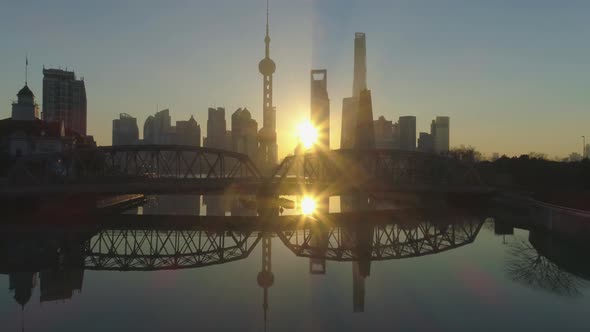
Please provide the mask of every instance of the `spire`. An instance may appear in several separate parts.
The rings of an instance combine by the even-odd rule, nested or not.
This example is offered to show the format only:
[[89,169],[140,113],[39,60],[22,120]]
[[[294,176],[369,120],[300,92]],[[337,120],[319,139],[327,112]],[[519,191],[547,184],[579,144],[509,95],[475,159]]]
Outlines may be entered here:
[[266,58],[269,58],[270,49],[270,45],[269,26],[269,0],[267,0],[266,22],[266,27],[265,46],[266,44],[265,52]]
[[25,73],[25,86],[29,85],[28,84],[28,55],[26,55]]

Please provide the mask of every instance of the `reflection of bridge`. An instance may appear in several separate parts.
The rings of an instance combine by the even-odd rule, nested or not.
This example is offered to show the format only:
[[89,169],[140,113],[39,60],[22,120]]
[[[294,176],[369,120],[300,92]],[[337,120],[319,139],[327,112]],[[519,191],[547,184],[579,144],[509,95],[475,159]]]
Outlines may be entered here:
[[[260,222],[240,226],[248,217],[236,217],[240,222],[222,227],[214,221],[201,220],[197,226],[193,217],[191,224],[186,224],[186,217],[166,217],[166,223],[173,224],[177,218],[182,221],[173,226],[156,225],[148,227],[139,220],[145,216],[128,216],[126,225],[106,226],[89,226],[53,233],[19,228],[16,232],[20,235],[12,240],[11,232],[7,230],[2,231],[4,243],[0,248],[0,272],[13,269],[30,271],[37,268],[25,264],[47,267],[58,262],[71,267],[95,270],[145,271],[195,268],[227,263],[248,257],[260,241],[262,234],[275,234],[291,250],[298,256],[319,257],[330,260],[353,260],[360,259],[379,260],[409,257],[432,254],[455,248],[472,242],[482,224],[476,219],[449,220],[438,222],[420,221],[401,221],[397,211],[375,211],[364,213],[362,219],[358,219],[359,214],[353,213],[330,214],[325,218],[331,220],[318,229],[318,221],[297,216],[276,217],[272,224]],[[360,257],[358,242],[352,241],[368,231],[371,235],[370,255]],[[14,250],[21,247],[24,243],[32,249],[24,251]],[[25,241],[22,235],[33,234],[29,241]],[[75,259],[57,256],[75,254]],[[40,252],[47,253],[42,256],[36,255]],[[216,220],[224,217],[210,217]]]
[[[279,232],[278,235],[282,242],[294,253],[299,256],[339,261],[353,261],[361,259],[366,259],[372,261],[407,258],[433,254],[457,248],[470,243],[474,241],[482,225],[482,221],[475,219],[468,219],[457,222],[422,222],[414,224],[408,222],[373,226],[358,224],[331,228],[311,227],[291,232]],[[368,233],[367,241],[363,243],[358,234]]]
[[[335,191],[344,191],[352,188],[372,190],[459,193],[481,193],[489,190],[482,185],[474,169],[465,164],[432,154],[390,150],[335,150],[322,153],[286,157],[269,178],[264,178],[248,156],[239,153],[202,147],[145,145],[141,146],[122,146],[75,150],[67,152],[24,157],[16,161],[9,172],[8,183],[0,188],[0,195],[12,197],[29,195],[38,196],[69,193],[104,194],[140,193],[153,194],[189,192],[194,193],[219,192],[231,187],[248,192],[255,192],[263,189],[272,192],[297,190],[302,184],[322,187],[329,186]],[[344,178],[355,181],[346,181],[347,186],[342,186]]]

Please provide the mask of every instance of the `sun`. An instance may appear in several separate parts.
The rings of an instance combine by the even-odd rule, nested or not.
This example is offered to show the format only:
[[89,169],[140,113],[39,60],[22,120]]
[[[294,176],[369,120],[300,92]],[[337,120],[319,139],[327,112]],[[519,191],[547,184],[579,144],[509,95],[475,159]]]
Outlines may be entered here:
[[302,199],[300,207],[301,207],[301,210],[304,215],[310,215],[314,213],[316,208],[316,203],[314,199],[310,197],[307,196]]
[[298,139],[302,146],[306,149],[310,149],[317,141],[318,136],[317,129],[309,122],[307,121],[302,123],[297,126]]

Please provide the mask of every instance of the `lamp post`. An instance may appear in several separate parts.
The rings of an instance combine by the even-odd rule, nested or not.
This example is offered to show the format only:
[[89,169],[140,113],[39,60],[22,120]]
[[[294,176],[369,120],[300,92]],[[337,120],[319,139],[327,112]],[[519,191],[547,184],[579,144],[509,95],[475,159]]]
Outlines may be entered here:
[[582,158],[583,159],[587,158],[586,157],[586,149],[585,136],[581,136],[583,140]]

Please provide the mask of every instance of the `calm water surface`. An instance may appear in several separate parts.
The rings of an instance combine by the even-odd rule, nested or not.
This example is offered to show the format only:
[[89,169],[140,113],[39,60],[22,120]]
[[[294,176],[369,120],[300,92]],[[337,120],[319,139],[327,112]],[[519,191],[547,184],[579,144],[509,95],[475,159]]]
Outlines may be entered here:
[[[95,331],[190,331],[264,331],[312,331],[527,331],[586,330],[590,328],[590,268],[583,252],[565,242],[543,234],[496,224],[483,209],[409,209],[389,215],[387,211],[401,211],[397,202],[372,198],[359,204],[350,198],[333,197],[316,203],[316,209],[324,212],[315,226],[275,232],[185,229],[173,227],[156,230],[136,226],[77,230],[6,227],[2,230],[0,285],[5,290],[0,299],[0,330],[5,331]],[[257,214],[253,197],[187,196],[152,197],[144,206],[126,211],[127,215],[170,215],[253,216]],[[322,220],[344,218],[341,211],[357,211],[347,218],[361,220],[323,225]],[[283,197],[294,202],[295,209],[284,208],[281,215],[298,215],[302,198]]]

